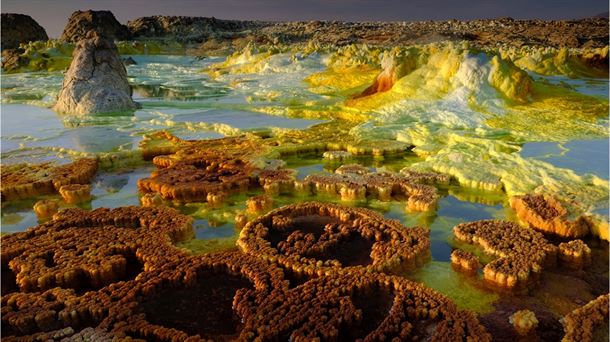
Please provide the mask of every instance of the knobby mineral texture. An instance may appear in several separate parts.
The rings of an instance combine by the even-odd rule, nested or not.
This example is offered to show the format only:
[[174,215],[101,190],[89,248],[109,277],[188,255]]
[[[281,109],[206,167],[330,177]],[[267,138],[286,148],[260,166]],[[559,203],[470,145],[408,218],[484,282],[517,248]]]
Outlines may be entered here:
[[423,183],[449,183],[449,178],[444,175],[433,173],[420,173],[403,169],[402,173],[380,172],[373,172],[359,165],[342,165],[334,174],[320,174],[307,176],[299,186],[299,190],[307,192],[324,193],[339,196],[344,200],[360,200],[370,197],[386,201],[396,197],[407,198],[407,209],[415,211],[426,211],[435,208],[438,197],[436,188]]
[[368,273],[354,270],[353,272],[323,276],[309,281],[291,290],[283,296],[270,297],[259,306],[256,317],[246,323],[241,335],[246,340],[310,341],[314,340],[333,341],[429,340],[434,341],[491,341],[490,336],[471,312],[458,311],[454,304],[445,297],[432,290],[404,278],[378,273]]
[[[250,162],[250,157],[256,154],[259,149],[251,140],[241,137],[196,142],[192,141],[176,141],[181,145],[172,155],[158,155],[153,158],[153,162],[159,169],[151,174],[151,178],[146,178],[138,180],[138,188],[145,193],[159,193],[164,200],[176,200],[182,202],[191,202],[220,201],[228,194],[247,190],[254,178],[254,174],[258,169]],[[152,155],[156,154],[154,146],[147,154]],[[148,149],[147,143],[144,148]]]
[[451,261],[453,265],[460,270],[462,270],[468,273],[476,273],[480,265],[479,259],[471,253],[459,249],[455,249],[451,254]]
[[27,292],[50,289],[56,287],[79,289],[99,288],[123,278],[136,268],[150,270],[183,255],[173,248],[172,242],[181,240],[192,234],[191,219],[170,208],[150,208],[125,207],[111,210],[102,208],[88,212],[78,209],[67,209],[55,215],[54,220],[22,232],[2,237],[2,264],[7,264],[16,276],[17,284],[22,292]]
[[68,164],[57,166],[50,163],[34,164],[19,164],[2,166],[1,179],[1,195],[3,201],[8,200],[23,199],[47,194],[51,194],[59,192],[60,188],[65,185],[76,184],[88,184],[97,172],[98,162],[96,159],[91,159],[83,158]]
[[555,234],[562,237],[573,238],[578,238],[587,235],[590,230],[589,223],[582,215],[573,221],[568,219],[568,211],[560,202],[550,196],[536,195],[526,195],[524,196],[515,196],[510,199],[510,205],[516,212],[519,218],[527,223],[535,229],[545,232]]
[[484,278],[495,285],[511,288],[521,285],[525,285],[531,277],[539,274],[545,264],[553,262],[557,255],[557,247],[549,243],[541,234],[530,229],[521,228],[516,223],[496,220],[484,220],[460,224],[454,227],[455,238],[461,241],[482,246],[488,254],[499,256],[498,258],[487,264],[484,268]]
[[559,244],[559,252],[558,256],[560,261],[565,265],[571,268],[581,268],[590,264],[591,260],[591,249],[581,240],[572,240],[572,241],[564,243]]
[[248,223],[241,232],[237,245],[245,252],[279,264],[291,270],[299,276],[310,276],[326,274],[356,268],[364,268],[380,271],[406,267],[414,267],[429,255],[429,231],[418,227],[406,228],[397,221],[385,219],[375,212],[367,209],[346,207],[330,204],[312,202],[285,206],[270,212]]
[[234,340],[239,336],[241,328],[257,318],[256,307],[269,298],[278,298],[289,287],[281,270],[258,258],[237,252],[229,252],[190,258],[168,265],[157,272],[143,274],[134,288],[111,308],[109,318],[100,325],[113,331],[117,337],[142,338],[148,340],[210,340],[219,341]]
[[[608,326],[609,306],[609,302],[610,294],[606,294],[601,296],[585,305],[584,306],[573,311],[564,317],[562,321],[564,327],[565,335],[563,339],[564,342],[590,342],[594,340],[595,330],[604,325]],[[603,339],[607,338],[607,335],[600,338]]]
[[538,321],[533,311],[527,310],[521,310],[516,312],[510,316],[509,321],[512,324],[519,335],[525,335],[529,334],[532,330],[537,328]]
[[[0,239],[2,246],[1,257],[3,273],[2,320],[3,337],[25,335],[51,331],[67,327],[80,328],[95,324],[104,318],[111,303],[124,296],[124,292],[132,288],[140,275],[154,271],[168,263],[186,259],[187,255],[176,248],[172,244],[192,235],[192,219],[168,208],[123,207],[115,209],[98,209],[91,211],[76,209],[67,209],[56,214],[53,220],[20,233],[4,236]],[[4,291],[9,281],[15,281],[12,291]]]

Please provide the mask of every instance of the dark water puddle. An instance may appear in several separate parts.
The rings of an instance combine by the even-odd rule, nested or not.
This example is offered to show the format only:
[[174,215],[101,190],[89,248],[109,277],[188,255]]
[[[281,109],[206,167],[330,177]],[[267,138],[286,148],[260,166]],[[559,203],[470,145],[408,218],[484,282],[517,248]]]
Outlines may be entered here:
[[373,241],[366,239],[359,234],[353,234],[346,240],[341,240],[338,244],[327,249],[326,251],[317,253],[307,253],[307,256],[323,261],[336,259],[344,266],[364,266],[372,264],[372,260],[370,256],[373,244]]

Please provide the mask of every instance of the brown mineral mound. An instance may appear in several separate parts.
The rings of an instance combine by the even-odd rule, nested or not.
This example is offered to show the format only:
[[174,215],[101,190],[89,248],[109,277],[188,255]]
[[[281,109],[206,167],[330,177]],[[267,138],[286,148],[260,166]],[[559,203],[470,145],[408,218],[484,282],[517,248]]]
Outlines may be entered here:
[[138,187],[143,193],[157,192],[166,200],[177,200],[183,202],[206,202],[209,194],[231,193],[247,190],[250,183],[250,178],[253,168],[246,161],[235,159],[223,159],[211,156],[201,156],[200,160],[180,162],[172,166],[155,171],[150,178],[138,179]]
[[192,235],[192,219],[172,209],[160,208],[124,207],[115,209],[98,209],[91,211],[76,209],[65,210],[55,215],[54,220],[25,231],[1,237],[2,287],[2,337],[29,335],[70,327],[77,329],[95,325],[107,315],[109,304],[124,296],[134,285],[140,275],[153,271],[166,264],[185,259],[186,255],[173,247],[173,243]]
[[382,172],[373,172],[357,164],[339,166],[334,174],[308,175],[299,186],[299,190],[306,192],[323,193],[338,196],[345,200],[361,200],[367,198],[375,198],[386,201],[395,198],[407,198],[407,210],[420,211],[432,210],[436,205],[438,197],[436,187],[421,183],[449,183],[449,176],[433,173],[421,173],[405,170],[400,173]]
[[565,265],[571,268],[579,269],[590,264],[591,262],[591,249],[581,240],[573,240],[568,242],[559,244],[559,252],[558,256],[560,261]]
[[494,220],[484,220],[460,224],[454,227],[455,238],[460,241],[480,245],[488,253],[499,257],[484,267],[484,278],[493,284],[509,288],[526,285],[532,276],[537,276],[541,271],[543,266],[555,260],[557,253],[557,248],[545,240],[541,234],[532,230],[521,228],[516,223]]
[[314,279],[292,289],[282,296],[267,298],[259,307],[253,320],[247,321],[240,337],[250,340],[307,341],[317,340],[332,341],[430,340],[435,341],[491,341],[490,336],[471,312],[459,311],[450,300],[430,289],[401,277],[388,276],[384,274],[354,271],[347,273],[335,274]]
[[248,223],[241,232],[237,244],[245,252],[279,264],[291,270],[297,277],[312,276],[363,268],[380,271],[406,267],[414,267],[429,255],[429,232],[425,229],[416,227],[406,228],[397,221],[386,219],[371,210],[312,202],[281,207]]
[[56,166],[50,163],[34,164],[23,164],[9,165],[2,166],[1,179],[1,193],[2,201],[29,198],[47,194],[57,193],[62,185],[77,184],[85,184],[90,182],[97,172],[98,162],[96,159],[78,159],[72,163],[60,166]]
[[476,273],[480,265],[480,261],[476,256],[471,253],[459,249],[455,249],[451,254],[450,258],[453,266],[455,266],[458,270],[462,270],[468,273]]
[[[562,321],[564,327],[565,335],[562,341],[567,342],[582,342],[603,341],[608,338],[607,329],[605,333],[603,328],[608,326],[609,306],[609,302],[610,294],[605,294],[579,308],[573,311],[564,317]],[[601,330],[601,335],[596,333],[596,330]]]
[[90,185],[86,184],[71,184],[69,185],[63,185],[59,190],[60,194],[66,203],[74,204],[84,202],[90,201],[91,197],[90,193],[91,189]]
[[9,49],[14,49],[18,48],[20,44],[32,41],[45,41],[49,39],[44,28],[39,25],[34,19],[27,15],[11,13],[1,13],[1,46],[2,50]]
[[539,323],[535,315],[535,313],[529,310],[520,310],[510,315],[509,321],[513,326],[519,335],[525,336],[529,334],[534,331]]
[[246,203],[247,207],[247,211],[251,213],[259,213],[273,209],[273,199],[266,195],[260,195],[258,196],[254,196],[247,199]]
[[56,214],[59,209],[59,201],[50,199],[51,200],[41,200],[36,202],[33,207],[34,211],[38,218],[42,219],[51,217]]
[[276,298],[287,289],[287,283],[284,279],[282,271],[257,258],[234,252],[202,256],[171,264],[155,273],[144,274],[133,289],[111,309],[109,319],[101,325],[110,329],[119,337],[141,338],[146,340],[171,341],[186,339],[224,341],[237,339],[243,327],[256,317],[256,307],[269,298]]
[[71,288],[79,290],[97,289],[119,280],[133,277],[143,270],[149,270],[184,255],[173,248],[172,242],[178,241],[192,234],[191,219],[172,209],[160,208],[125,207],[111,210],[102,208],[89,212],[78,209],[69,209],[56,214],[53,221],[31,228],[27,231],[2,237],[2,264],[7,265],[15,275],[20,291],[25,292],[49,289],[55,287]]
[[276,195],[282,193],[292,193],[294,189],[294,185],[296,180],[296,174],[295,170],[287,169],[280,169],[276,170],[262,170],[258,175],[258,179],[259,183],[268,194],[272,195]]
[[[252,185],[256,183],[256,178],[262,169],[254,166],[251,161],[260,155],[267,149],[254,139],[243,137],[236,137],[199,141],[185,141],[167,134],[165,138],[173,149],[174,154],[166,155],[158,155],[153,157],[153,162],[159,169],[153,172],[149,178],[139,179],[138,184],[139,190],[144,193],[159,193],[163,199],[184,202],[222,201],[229,194],[246,190]],[[147,155],[152,156],[169,148],[164,143],[160,149],[148,140],[142,148],[148,151]],[[269,181],[276,179],[269,174]]]
[[510,205],[516,212],[518,217],[527,223],[533,228],[547,233],[551,233],[562,237],[575,238],[586,236],[590,230],[589,222],[583,215],[573,221],[568,219],[568,211],[560,202],[550,196],[538,195],[526,195],[524,196],[515,196],[510,199]]
[[25,337],[17,337],[13,336],[4,338],[2,339],[10,342],[15,341],[75,341],[84,342],[82,341],[110,342],[114,341],[114,335],[96,328],[88,327],[77,332],[70,327],[60,329],[47,332],[33,334]]
[[88,10],[86,11],[77,11],[72,13],[65,27],[60,39],[63,42],[71,42],[75,43],[85,38],[89,31],[95,31],[104,37],[115,40],[128,40],[132,36],[126,26],[119,23],[110,11],[96,11]]

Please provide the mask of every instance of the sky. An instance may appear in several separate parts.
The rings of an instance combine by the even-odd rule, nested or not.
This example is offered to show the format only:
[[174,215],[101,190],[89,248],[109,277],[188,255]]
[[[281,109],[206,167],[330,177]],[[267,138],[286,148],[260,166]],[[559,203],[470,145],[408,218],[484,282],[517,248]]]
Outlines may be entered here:
[[2,0],[0,5],[2,13],[20,13],[32,16],[38,23],[44,27],[51,38],[59,37],[71,13],[77,10],[111,10],[121,24],[141,16],[160,15],[177,15],[214,17],[222,19],[295,20],[392,21],[443,20],[453,19],[464,20],[486,18],[511,17],[517,19],[569,19],[589,17],[608,11],[608,0],[417,0],[220,0]]

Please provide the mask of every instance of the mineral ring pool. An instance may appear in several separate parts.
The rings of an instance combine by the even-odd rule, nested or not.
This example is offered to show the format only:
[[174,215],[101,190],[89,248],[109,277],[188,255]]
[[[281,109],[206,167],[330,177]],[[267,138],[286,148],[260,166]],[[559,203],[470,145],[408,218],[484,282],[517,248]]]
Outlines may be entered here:
[[167,341],[176,339],[309,341],[394,340],[506,340],[576,341],[601,340],[608,334],[608,74],[576,58],[559,58],[560,50],[474,48],[465,43],[437,43],[383,49],[364,45],[267,47],[251,44],[227,57],[123,54],[134,62],[126,67],[134,98],[142,107],[132,112],[82,116],[59,115],[51,109],[64,79],[61,70],[2,74],[2,252],[2,335],[7,338],[42,339],[94,329],[99,336]]

